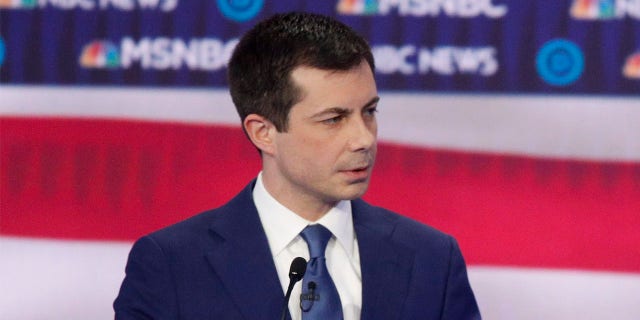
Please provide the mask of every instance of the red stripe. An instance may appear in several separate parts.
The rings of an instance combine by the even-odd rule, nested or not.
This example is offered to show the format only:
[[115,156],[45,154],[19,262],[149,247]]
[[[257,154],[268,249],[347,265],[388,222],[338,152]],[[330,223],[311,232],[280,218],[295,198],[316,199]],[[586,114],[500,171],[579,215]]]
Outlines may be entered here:
[[[239,129],[228,127],[99,120],[0,118],[0,200],[0,233],[7,235],[86,239],[108,239],[129,240],[203,210],[222,204],[240,190],[259,171],[259,156]],[[608,163],[542,159],[490,154],[465,153],[383,144],[380,148],[372,185],[365,198],[371,202],[406,214],[454,235],[459,241],[469,263],[611,270],[640,272],[640,163]]]

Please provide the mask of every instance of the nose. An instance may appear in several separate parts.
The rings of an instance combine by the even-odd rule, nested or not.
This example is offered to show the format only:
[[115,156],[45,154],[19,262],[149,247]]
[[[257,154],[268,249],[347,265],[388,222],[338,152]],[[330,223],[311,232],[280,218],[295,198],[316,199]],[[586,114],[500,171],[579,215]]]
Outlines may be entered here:
[[377,136],[377,123],[375,118],[371,119],[367,119],[362,117],[356,117],[352,123],[350,133],[349,146],[350,150],[354,152],[364,151],[368,151],[376,144]]

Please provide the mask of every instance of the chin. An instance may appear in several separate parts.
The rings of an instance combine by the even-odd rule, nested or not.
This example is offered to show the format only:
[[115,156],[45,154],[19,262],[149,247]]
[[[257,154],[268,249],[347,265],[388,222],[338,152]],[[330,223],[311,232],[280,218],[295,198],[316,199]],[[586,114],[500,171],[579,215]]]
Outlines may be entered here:
[[341,200],[353,200],[358,198],[362,196],[366,193],[368,187],[368,183],[363,184],[365,185],[355,185],[350,186],[343,192],[341,196]]

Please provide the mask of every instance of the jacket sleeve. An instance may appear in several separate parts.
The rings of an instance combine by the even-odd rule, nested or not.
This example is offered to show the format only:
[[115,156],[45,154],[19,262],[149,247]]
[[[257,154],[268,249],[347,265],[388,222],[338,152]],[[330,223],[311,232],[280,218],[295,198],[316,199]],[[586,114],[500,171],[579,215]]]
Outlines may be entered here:
[[170,271],[167,258],[161,247],[151,237],[143,237],[134,244],[131,250],[125,270],[126,274],[117,297],[114,302],[115,320],[139,319],[178,319],[175,284]]
[[456,240],[450,237],[451,246],[450,247],[450,261],[442,319],[445,320],[480,320],[481,317],[476,300],[468,279],[465,262]]

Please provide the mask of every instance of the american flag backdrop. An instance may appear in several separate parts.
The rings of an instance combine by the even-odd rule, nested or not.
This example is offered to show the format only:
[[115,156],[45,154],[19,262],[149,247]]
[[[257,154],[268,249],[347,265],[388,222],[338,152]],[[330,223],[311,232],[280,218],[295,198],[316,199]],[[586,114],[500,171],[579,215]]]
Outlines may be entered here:
[[259,156],[243,134],[225,83],[225,63],[239,36],[260,19],[281,11],[302,10],[332,15],[366,36],[375,52],[379,93],[379,150],[372,183],[365,199],[433,226],[456,237],[467,262],[470,279],[484,319],[640,319],[640,2],[634,0],[604,1],[395,0],[277,1],[256,0],[0,1],[0,315],[0,319],[113,319],[111,304],[118,291],[131,243],[142,235],[226,202],[259,173]]

